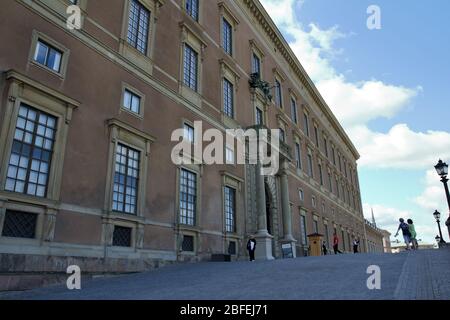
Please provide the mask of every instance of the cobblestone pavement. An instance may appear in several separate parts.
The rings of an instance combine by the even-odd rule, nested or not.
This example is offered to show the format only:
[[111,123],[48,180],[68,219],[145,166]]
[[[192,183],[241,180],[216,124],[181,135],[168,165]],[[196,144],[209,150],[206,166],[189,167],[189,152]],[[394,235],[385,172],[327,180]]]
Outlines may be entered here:
[[[82,282],[82,290],[69,291],[65,286],[56,286],[17,293],[2,293],[0,299],[90,299],[113,299],[202,300],[234,300],[249,299],[254,300],[339,299],[450,299],[450,250],[423,250],[415,252],[406,252],[398,254],[350,254],[255,262],[207,262],[194,264],[174,265],[150,272],[116,277],[96,279]],[[378,265],[381,270],[381,290],[369,290],[366,285],[369,275],[366,268],[371,265]]]

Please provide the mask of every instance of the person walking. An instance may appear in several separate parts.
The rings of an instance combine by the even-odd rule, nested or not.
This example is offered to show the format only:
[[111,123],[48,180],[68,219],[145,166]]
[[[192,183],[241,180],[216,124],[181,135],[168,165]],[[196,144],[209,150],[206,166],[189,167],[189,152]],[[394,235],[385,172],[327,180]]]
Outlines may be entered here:
[[249,257],[251,262],[255,260],[255,256],[256,240],[255,240],[253,235],[251,235],[247,243],[247,249],[249,252]]
[[353,250],[354,254],[358,253],[359,252],[358,249],[360,242],[360,240],[355,238],[353,241]]
[[417,250],[418,248],[417,235],[415,229],[415,227],[413,223],[412,219],[407,219],[408,226],[409,230],[411,236],[410,237],[412,248],[412,249]]
[[406,250],[410,250],[410,249],[409,245],[411,241],[410,236],[411,238],[411,235],[409,231],[409,227],[407,223],[405,223],[403,218],[400,218],[399,221],[400,222],[399,226],[395,235],[396,238],[398,235],[399,230],[402,230],[402,232],[405,244],[406,244]]
[[333,249],[335,254],[339,253],[343,254],[342,253],[338,248],[339,243],[339,239],[336,233],[334,233],[333,238]]
[[326,243],[327,242],[323,241],[322,246],[322,250],[324,255],[327,255],[327,248]]

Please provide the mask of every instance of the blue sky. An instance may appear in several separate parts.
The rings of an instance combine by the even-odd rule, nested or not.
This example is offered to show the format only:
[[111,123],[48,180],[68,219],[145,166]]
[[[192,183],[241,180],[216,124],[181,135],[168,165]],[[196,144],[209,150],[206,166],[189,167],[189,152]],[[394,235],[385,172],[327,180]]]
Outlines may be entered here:
[[[433,168],[439,158],[450,162],[450,132],[448,121],[450,113],[450,28],[448,24],[449,0],[436,0],[429,2],[410,0],[260,0],[290,44],[293,50],[361,153],[361,158],[358,162],[364,213],[368,218],[373,207],[378,224],[395,234],[398,217],[404,216],[415,220],[418,237],[427,243],[433,243],[437,228],[432,213],[437,208],[446,218],[448,211],[443,188]],[[381,11],[381,30],[368,30],[366,22],[369,15],[366,11],[370,5],[377,5]],[[444,225],[444,238],[449,239]]]

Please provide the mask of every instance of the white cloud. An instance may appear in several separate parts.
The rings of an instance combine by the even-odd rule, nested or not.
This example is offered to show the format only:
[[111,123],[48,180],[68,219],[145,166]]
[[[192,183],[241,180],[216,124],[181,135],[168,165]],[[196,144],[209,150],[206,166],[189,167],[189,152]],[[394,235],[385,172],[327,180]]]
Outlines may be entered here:
[[431,169],[426,172],[426,175],[423,181],[425,187],[423,193],[414,199],[414,202],[427,211],[431,218],[431,215],[434,210],[438,210],[444,217],[448,211],[448,205],[447,205],[445,193],[443,185],[434,169]]
[[373,79],[351,82],[346,79],[345,75],[340,73],[332,66],[327,54],[336,51],[332,44],[338,39],[347,37],[337,26],[324,30],[313,24],[304,27],[295,15],[295,7],[304,2],[292,0],[261,0],[274,21],[291,40],[289,44],[330,107],[347,132],[361,154],[360,165],[372,167],[422,169],[428,167],[440,157],[450,158],[450,133],[434,131],[420,132],[414,132],[405,124],[394,125],[386,134],[370,130],[368,126],[370,121],[380,118],[391,118],[409,106],[411,101],[422,91],[421,87],[410,88],[385,83],[379,80]]
[[361,166],[385,168],[425,169],[434,165],[439,158],[450,159],[450,133],[439,131],[416,132],[411,130],[406,124],[396,124],[386,133],[378,133],[370,130],[365,126],[356,126],[350,127],[347,131],[351,137],[361,155],[359,162]]

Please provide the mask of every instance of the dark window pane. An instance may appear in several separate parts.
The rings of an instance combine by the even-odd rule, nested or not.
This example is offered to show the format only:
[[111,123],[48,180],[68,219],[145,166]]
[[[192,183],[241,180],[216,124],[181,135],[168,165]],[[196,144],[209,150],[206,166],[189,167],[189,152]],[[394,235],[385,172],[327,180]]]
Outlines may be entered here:
[[132,229],[126,227],[116,226],[114,227],[113,238],[113,246],[128,247],[132,246],[131,245],[131,239]]
[[188,236],[184,235],[183,238],[182,247],[182,251],[194,252],[194,237],[192,236]]
[[5,216],[2,234],[2,236],[6,237],[27,238],[35,238],[35,234],[37,218],[36,214],[15,211],[7,210]]

